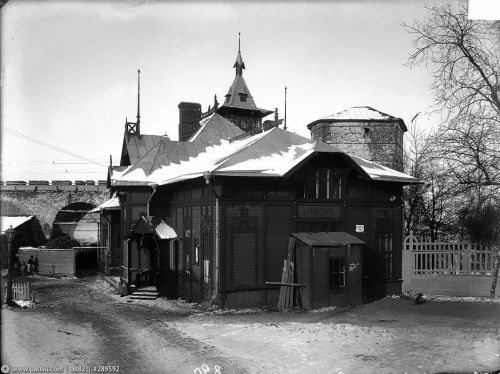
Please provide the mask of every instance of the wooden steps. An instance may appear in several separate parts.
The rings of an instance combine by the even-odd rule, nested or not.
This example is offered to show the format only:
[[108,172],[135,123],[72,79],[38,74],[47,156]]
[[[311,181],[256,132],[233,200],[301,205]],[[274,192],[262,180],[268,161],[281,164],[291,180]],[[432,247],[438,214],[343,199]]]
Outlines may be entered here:
[[144,287],[140,288],[135,291],[130,295],[129,296],[130,299],[147,300],[154,300],[158,298],[159,294],[156,286],[147,286],[149,287]]

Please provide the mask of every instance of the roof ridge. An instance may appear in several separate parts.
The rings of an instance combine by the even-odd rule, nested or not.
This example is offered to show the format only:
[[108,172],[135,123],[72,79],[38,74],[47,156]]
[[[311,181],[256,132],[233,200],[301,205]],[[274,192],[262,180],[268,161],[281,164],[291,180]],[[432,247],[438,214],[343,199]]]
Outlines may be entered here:
[[[255,144],[260,140],[265,137],[272,132],[275,128],[272,129],[255,135],[254,135],[249,138],[246,138],[239,140],[242,141],[246,140],[249,141],[240,148],[234,152],[224,158],[221,161],[217,162],[212,171],[214,171],[221,167],[227,162],[237,155],[238,155],[245,150],[250,146]],[[254,137],[256,138],[251,141],[249,140]],[[233,144],[238,144],[235,142],[233,142]]]
[[202,126],[192,135],[191,136],[186,142],[192,142],[200,133],[207,125],[216,113],[215,112],[213,113],[207,117],[202,119],[200,122],[204,120],[204,122]]

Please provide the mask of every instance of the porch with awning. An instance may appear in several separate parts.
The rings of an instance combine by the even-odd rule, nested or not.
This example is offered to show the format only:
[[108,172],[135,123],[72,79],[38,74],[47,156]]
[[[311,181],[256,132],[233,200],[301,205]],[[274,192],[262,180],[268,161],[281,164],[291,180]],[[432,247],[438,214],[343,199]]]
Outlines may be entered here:
[[126,243],[124,247],[123,260],[123,265],[121,269],[121,277],[122,281],[130,286],[137,288],[147,286],[156,285],[159,271],[160,255],[161,250],[167,251],[168,240],[177,238],[178,236],[174,229],[164,221],[156,217],[149,218],[141,216],[132,227],[129,232],[125,235],[124,239]]

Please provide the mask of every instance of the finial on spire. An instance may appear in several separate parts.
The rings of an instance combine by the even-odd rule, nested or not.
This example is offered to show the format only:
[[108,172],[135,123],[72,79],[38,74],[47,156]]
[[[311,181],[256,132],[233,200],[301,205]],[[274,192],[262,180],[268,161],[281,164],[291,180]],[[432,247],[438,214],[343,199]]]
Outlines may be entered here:
[[139,129],[140,121],[140,69],[137,70],[138,76],[138,90],[137,107],[137,126]]
[[236,68],[236,75],[239,76],[237,75],[241,76],[242,74],[242,69],[245,69],[245,65],[243,61],[241,56],[241,52],[240,47],[241,47],[240,38],[241,33],[239,31],[238,36],[238,51],[236,60],[233,66],[233,68]]

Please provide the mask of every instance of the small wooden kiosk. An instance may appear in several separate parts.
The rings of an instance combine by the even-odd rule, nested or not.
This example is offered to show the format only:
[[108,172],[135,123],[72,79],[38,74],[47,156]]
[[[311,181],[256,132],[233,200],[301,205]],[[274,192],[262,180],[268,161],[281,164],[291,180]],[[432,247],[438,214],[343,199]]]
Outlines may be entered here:
[[291,234],[295,239],[295,267],[297,283],[306,285],[299,289],[302,306],[306,309],[313,309],[331,306],[357,305],[362,304],[362,248],[365,243],[352,235],[344,232],[320,232],[316,233],[300,232]]

